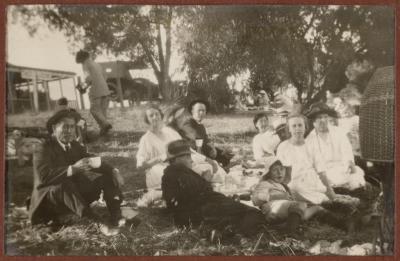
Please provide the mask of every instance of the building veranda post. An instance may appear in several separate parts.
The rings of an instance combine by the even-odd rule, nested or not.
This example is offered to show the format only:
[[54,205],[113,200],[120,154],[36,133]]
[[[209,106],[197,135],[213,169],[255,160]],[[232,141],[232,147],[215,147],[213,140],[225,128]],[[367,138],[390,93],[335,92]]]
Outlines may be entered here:
[[[64,96],[63,85],[63,80],[71,80],[74,87],[76,73],[67,71],[54,70],[21,66],[7,63],[6,68],[7,105],[7,113],[11,114],[20,113],[26,111],[31,111],[38,114],[41,111],[51,111],[55,106],[55,101],[50,100],[50,83],[57,83],[52,85],[53,88],[58,86],[62,97]],[[78,109],[84,109],[84,104],[82,95],[73,87],[76,100],[74,101],[69,101],[69,106]]]

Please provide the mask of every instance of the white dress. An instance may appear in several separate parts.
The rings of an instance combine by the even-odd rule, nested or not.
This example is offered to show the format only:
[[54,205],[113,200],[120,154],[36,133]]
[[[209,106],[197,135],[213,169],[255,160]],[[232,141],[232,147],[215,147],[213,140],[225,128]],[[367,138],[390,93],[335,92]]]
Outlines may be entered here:
[[280,142],[280,140],[279,136],[272,131],[270,130],[265,131],[267,132],[257,134],[253,139],[253,143],[252,143],[254,159],[257,161],[261,161],[266,157],[273,155],[275,155],[275,151],[277,147]]
[[292,145],[288,139],[279,145],[277,151],[277,156],[285,167],[291,167],[291,180],[288,185],[292,193],[296,200],[304,200],[316,204],[320,204],[325,201],[329,200],[326,194],[327,189],[320,179],[312,164],[306,145]]
[[[140,138],[138,151],[136,155],[137,165],[138,167],[142,166],[144,162],[159,157],[166,158],[167,150],[167,145],[171,142],[177,140],[182,139],[180,135],[176,131],[169,127],[166,126],[161,129],[161,135],[157,136],[152,131],[148,131]],[[164,173],[164,169],[167,167],[168,163],[164,162],[155,165],[152,167],[146,170],[146,185],[148,189],[161,189],[161,180]],[[192,150],[191,157],[192,155],[193,165],[192,169],[197,173],[201,174],[208,171],[212,171],[212,166],[205,161],[206,157]],[[225,171],[219,167],[217,172],[214,174],[213,179],[218,180],[222,180],[222,176],[226,175]]]
[[354,156],[352,147],[348,138],[342,130],[330,125],[328,134],[325,139],[318,135],[314,129],[306,139],[306,145],[310,153],[314,165],[319,172],[325,172],[330,183],[334,187],[345,187],[351,189],[355,189],[365,185],[364,173],[362,169],[356,166],[356,173],[350,173],[349,166],[350,166],[350,162],[354,164]]

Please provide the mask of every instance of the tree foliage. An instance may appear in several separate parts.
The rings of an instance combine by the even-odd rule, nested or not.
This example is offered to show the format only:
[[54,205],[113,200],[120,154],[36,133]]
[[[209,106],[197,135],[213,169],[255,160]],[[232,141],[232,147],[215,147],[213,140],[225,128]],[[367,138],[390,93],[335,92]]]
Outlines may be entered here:
[[[271,99],[275,90],[291,84],[297,89],[298,99],[302,104],[309,104],[324,97],[326,89],[336,93],[348,83],[345,72],[348,65],[355,61],[361,61],[366,59],[376,66],[392,65],[394,61],[394,9],[388,6],[329,6],[293,5],[289,6],[265,5],[239,6],[235,5],[215,6],[155,6],[117,5],[107,6],[103,5],[89,6],[44,5],[35,8],[24,6],[17,8],[29,28],[37,28],[30,18],[38,16],[54,28],[63,30],[68,36],[84,41],[87,48],[99,51],[106,50],[117,55],[122,54],[135,60],[142,59],[152,67],[163,95],[167,99],[174,98],[169,71],[172,48],[178,48],[183,58],[188,72],[189,90],[195,90],[195,96],[200,92],[214,104],[224,107],[230,102],[226,78],[230,75],[250,70],[250,87],[254,90],[265,90]],[[171,36],[174,32],[179,44],[172,46]]]
[[[212,6],[208,7],[194,7],[191,14],[188,18],[191,22],[184,47],[185,61],[189,68],[190,79],[208,79],[216,74],[226,76],[247,68],[251,71],[250,86],[254,89],[262,89],[271,95],[276,89],[289,83],[293,84],[297,90],[299,101],[306,104],[322,98],[326,89],[336,92],[344,87],[348,80],[345,76],[346,67],[355,59],[367,57],[377,65],[389,64],[393,63],[393,38],[394,22],[393,9],[387,7],[361,6],[241,6]],[[379,41],[379,36],[384,40]]]

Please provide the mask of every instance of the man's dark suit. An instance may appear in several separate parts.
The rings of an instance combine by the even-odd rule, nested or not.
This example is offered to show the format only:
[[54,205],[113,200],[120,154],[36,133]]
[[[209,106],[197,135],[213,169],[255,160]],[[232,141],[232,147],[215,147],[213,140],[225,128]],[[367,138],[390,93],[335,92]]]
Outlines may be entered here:
[[[199,123],[195,120],[193,118],[189,118],[182,123],[177,126],[178,130],[177,130],[183,138],[189,141],[192,148],[196,151],[196,139],[203,139],[203,144],[201,149],[201,153],[206,156],[219,162],[224,166],[228,165],[232,157],[219,148],[215,148],[211,141],[209,139],[205,128],[203,124]],[[211,155],[211,151],[215,149],[217,151],[216,156]]]
[[212,190],[210,183],[193,171],[183,165],[173,164],[165,168],[162,180],[162,188],[163,198],[166,202],[168,209],[172,212],[175,225],[179,227],[186,226],[198,226],[202,222],[216,229],[224,229],[230,226],[239,233],[250,236],[255,234],[265,222],[264,216],[258,209],[247,206]]
[[[85,148],[75,141],[70,143],[71,147],[66,151],[55,138],[51,138],[43,144],[40,150],[34,153],[33,167],[34,171],[34,185],[31,198],[29,210],[30,218],[33,224],[44,222],[54,219],[60,212],[71,211],[81,217],[88,208],[89,210],[89,204],[99,198],[102,189],[104,192],[104,198],[111,215],[119,215],[121,198],[121,192],[117,185],[114,184],[112,174],[112,167],[106,163],[102,163],[100,167],[91,171],[101,176],[92,181],[83,173],[75,173],[71,176],[67,176],[68,167],[83,158],[93,156],[86,152]],[[114,199],[116,196],[120,196],[118,200]]]

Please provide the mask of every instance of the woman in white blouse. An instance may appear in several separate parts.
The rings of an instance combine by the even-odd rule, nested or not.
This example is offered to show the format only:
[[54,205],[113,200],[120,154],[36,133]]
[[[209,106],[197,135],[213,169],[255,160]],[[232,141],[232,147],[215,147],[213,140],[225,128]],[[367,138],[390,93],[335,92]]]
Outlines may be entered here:
[[[150,106],[146,110],[144,116],[144,121],[148,124],[149,128],[147,132],[140,138],[138,151],[136,156],[137,164],[137,168],[140,170],[145,170],[146,176],[146,185],[150,192],[152,191],[151,196],[152,200],[159,198],[161,198],[161,180],[167,165],[164,161],[166,157],[167,145],[171,142],[177,140],[182,139],[180,135],[173,129],[164,125],[163,121],[163,112],[156,106]],[[206,179],[212,182],[222,182],[222,178],[226,174],[222,168],[217,163],[192,150],[193,170]]]
[[275,151],[277,147],[280,142],[280,138],[275,132],[273,128],[269,125],[268,116],[264,113],[260,113],[255,115],[253,122],[255,126],[259,133],[254,137],[252,143],[254,159],[259,163],[262,163],[265,158],[271,156],[275,155]]
[[334,198],[335,194],[330,186],[324,173],[317,173],[313,165],[310,154],[305,144],[304,136],[306,128],[306,123],[307,119],[301,114],[288,116],[288,126],[291,137],[287,140],[282,142],[278,147],[277,152],[277,156],[288,171],[290,180],[288,185],[292,192],[294,197],[298,200],[306,201],[315,204],[320,204]]

